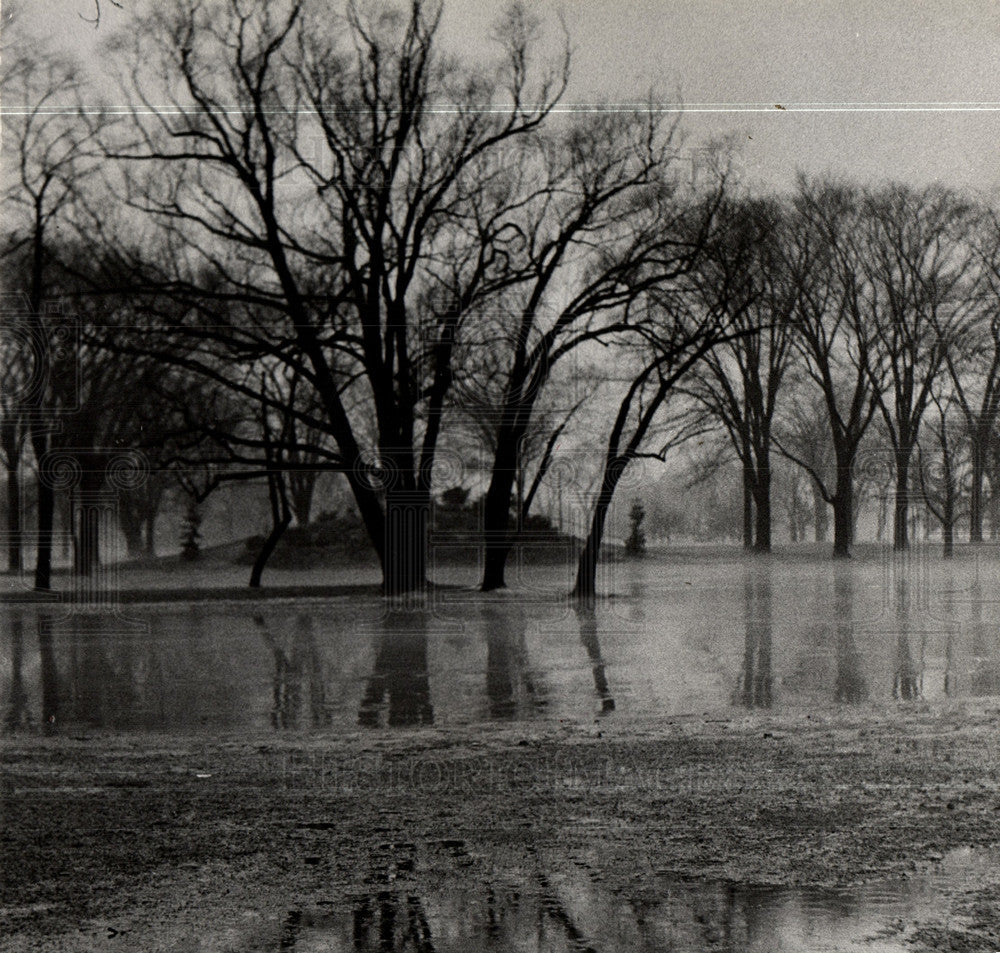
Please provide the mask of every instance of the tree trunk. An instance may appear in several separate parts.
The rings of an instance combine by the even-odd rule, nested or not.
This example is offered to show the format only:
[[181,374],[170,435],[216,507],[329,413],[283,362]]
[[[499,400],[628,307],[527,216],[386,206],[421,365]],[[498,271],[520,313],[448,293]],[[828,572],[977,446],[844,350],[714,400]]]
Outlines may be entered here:
[[511,498],[516,472],[518,439],[510,430],[499,436],[490,483],[484,504],[484,573],[481,587],[482,591],[489,591],[505,587],[505,566],[511,547],[509,524]]
[[573,594],[579,600],[592,600],[596,593],[596,569],[599,558],[607,516],[616,488],[626,465],[619,460],[605,466],[601,488],[594,506],[590,530],[583,550],[578,561],[577,574]]
[[386,595],[397,596],[409,593],[422,594],[427,588],[427,540],[429,524],[430,498],[427,492],[420,490],[390,490],[386,494],[386,526],[384,588]]
[[96,572],[100,564],[100,511],[98,507],[84,503],[78,506],[78,512],[76,518],[76,545],[74,565],[74,574],[78,576],[90,576]]
[[127,555],[131,560],[140,557],[143,551],[143,544],[141,520],[135,509],[124,498],[124,493],[119,497],[118,514],[119,528],[126,544]]
[[908,448],[895,453],[896,477],[894,508],[893,539],[893,547],[895,551],[903,551],[909,547],[908,528],[909,484],[909,473],[910,451]]
[[273,524],[270,532],[254,561],[249,582],[249,588],[260,588],[262,576],[268,560],[273,553],[281,538],[291,521],[291,515],[286,511],[278,521]]
[[754,487],[754,499],[756,515],[755,520],[755,532],[754,551],[758,553],[769,553],[771,549],[771,473],[766,449],[762,449],[758,454]]
[[302,527],[307,526],[310,520],[317,475],[315,471],[289,473],[289,487],[290,505],[297,526]]
[[263,572],[267,562],[291,521],[291,516],[283,473],[271,471],[268,475],[269,502],[272,516],[272,528],[254,562],[249,582],[249,588],[259,588]]
[[954,550],[954,533],[956,498],[957,494],[950,473],[946,477],[945,495],[942,507],[942,530],[943,558],[952,558]]
[[366,476],[368,468],[357,454],[354,468],[346,471],[345,475],[371,543],[376,552],[382,570],[384,583],[386,568],[386,518],[379,500],[377,491],[371,487]]
[[850,558],[853,541],[853,531],[854,527],[852,462],[848,463],[838,463],[836,490],[833,500],[834,522],[834,533],[833,554],[834,558]]
[[969,514],[970,525],[969,532],[969,543],[983,543],[983,489],[986,459],[986,448],[985,443],[979,435],[973,434],[971,461],[970,507]]
[[39,472],[37,483],[37,527],[38,533],[34,585],[36,590],[51,590],[53,526],[54,526],[55,500],[54,489],[48,476],[42,472],[43,466],[42,462],[49,445],[48,435],[36,424],[31,430],[31,441]]
[[749,552],[753,547],[754,522],[753,513],[753,498],[754,484],[751,466],[745,461],[742,466],[743,512],[743,549]]
[[16,422],[5,422],[0,431],[0,438],[4,455],[7,465],[7,520],[8,542],[8,570],[13,573],[19,573],[23,570],[22,541],[20,464],[22,445],[22,438],[18,431],[19,427]]
[[834,578],[834,616],[836,631],[836,656],[837,668],[834,691],[834,697],[836,702],[857,703],[864,701],[868,694],[868,687],[865,679],[863,662],[855,642],[853,626],[854,600],[853,580],[850,569],[844,564],[836,568]]
[[19,468],[15,466],[8,470],[7,493],[8,541],[8,570],[13,573],[20,573],[23,568],[23,537],[21,523],[21,486]]

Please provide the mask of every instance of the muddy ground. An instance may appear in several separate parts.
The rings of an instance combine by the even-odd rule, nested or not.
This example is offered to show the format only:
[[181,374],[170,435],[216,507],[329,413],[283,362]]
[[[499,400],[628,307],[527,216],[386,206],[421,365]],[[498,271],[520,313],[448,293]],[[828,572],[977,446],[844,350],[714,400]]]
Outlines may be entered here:
[[[244,950],[247,925],[273,928],[288,912],[373,890],[372,884],[414,881],[415,888],[519,882],[528,866],[584,865],[605,890],[638,902],[657,891],[663,874],[724,879],[735,883],[845,885],[920,871],[954,846],[1000,844],[1000,711],[995,702],[844,709],[823,714],[675,718],[656,723],[618,725],[613,717],[586,726],[516,725],[246,739],[199,736],[14,736],[0,743],[0,948],[7,950]],[[1000,950],[1000,894],[985,886],[951,897],[951,917],[905,925],[908,942],[918,949]]]

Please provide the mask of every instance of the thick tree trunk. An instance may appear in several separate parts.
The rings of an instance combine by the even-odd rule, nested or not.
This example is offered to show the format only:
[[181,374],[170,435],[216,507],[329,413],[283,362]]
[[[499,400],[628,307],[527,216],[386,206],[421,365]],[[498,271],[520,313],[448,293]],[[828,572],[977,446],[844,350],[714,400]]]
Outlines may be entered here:
[[354,468],[345,472],[347,479],[370,541],[377,554],[383,574],[383,583],[385,583],[386,563],[386,519],[376,491],[370,484],[367,475],[367,466],[358,456]]
[[942,505],[942,530],[943,558],[952,558],[954,550],[954,538],[955,512],[957,500],[956,488],[949,467],[946,471],[945,493]]
[[315,488],[316,475],[313,471],[306,473],[289,473],[290,493],[290,503],[297,527],[307,526],[310,520]]
[[908,526],[909,488],[909,474],[910,450],[899,451],[895,456],[896,476],[893,531],[893,549],[901,552],[909,547]]
[[771,474],[767,450],[762,448],[758,453],[754,490],[755,516],[755,530],[754,551],[758,553],[770,553],[772,544],[771,537],[772,528],[771,507]]
[[100,564],[100,512],[98,507],[80,504],[76,516],[76,544],[74,564],[74,574],[78,576],[90,576],[96,572]]
[[834,615],[836,630],[836,656],[837,668],[834,691],[836,702],[857,703],[864,701],[868,694],[868,687],[865,679],[863,662],[855,641],[853,626],[854,599],[853,578],[849,567],[842,564],[835,569],[834,582]]
[[853,469],[852,462],[838,463],[836,490],[832,503],[834,514],[834,533],[833,554],[834,558],[850,558],[853,541],[854,523],[853,500]]
[[131,559],[141,557],[143,550],[143,541],[141,521],[136,511],[123,499],[119,499],[118,518],[120,532],[125,540],[127,556]]
[[20,464],[22,445],[22,440],[16,423],[5,422],[0,429],[0,438],[7,467],[7,521],[8,543],[8,570],[13,573],[19,573],[23,570],[21,511],[21,493]]
[[8,570],[13,573],[20,573],[23,568],[23,536],[21,522],[21,486],[19,468],[15,466],[8,470],[7,481],[7,510],[8,536]]
[[971,457],[971,474],[969,524],[969,543],[983,543],[983,494],[986,457],[986,448],[985,443],[977,434],[973,438]]
[[619,461],[605,467],[601,488],[594,506],[590,531],[578,561],[576,580],[573,593],[578,600],[592,600],[596,593],[596,572],[608,513],[615,491],[624,469],[624,464]]
[[52,550],[55,503],[54,489],[47,474],[42,473],[42,462],[49,445],[48,436],[40,427],[34,426],[31,431],[32,445],[39,471],[37,486],[37,527],[38,533],[34,585],[36,590],[51,590]]
[[426,491],[411,491],[389,490],[386,496],[386,526],[384,580],[385,595],[397,596],[409,593],[422,594],[427,588],[427,541],[429,525],[430,497]]
[[752,470],[748,463],[744,462],[742,466],[743,514],[743,550],[750,552],[753,548],[754,522],[753,512],[754,484]]
[[509,430],[499,436],[490,483],[484,504],[484,572],[481,588],[485,592],[505,587],[505,568],[511,545],[509,522],[512,490],[516,476],[518,437]]
[[281,538],[291,521],[291,515],[286,512],[277,522],[273,524],[270,532],[254,561],[249,582],[249,588],[260,588],[262,575],[268,561],[278,544]]

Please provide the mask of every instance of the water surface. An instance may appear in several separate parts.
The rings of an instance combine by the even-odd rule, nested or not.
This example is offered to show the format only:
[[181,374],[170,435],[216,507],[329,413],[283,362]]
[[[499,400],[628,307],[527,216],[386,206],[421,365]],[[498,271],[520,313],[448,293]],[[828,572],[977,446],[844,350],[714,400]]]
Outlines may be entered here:
[[423,609],[391,609],[379,598],[128,605],[115,614],[8,605],[0,609],[0,712],[4,731],[41,726],[75,726],[130,731],[190,730],[304,731],[363,726],[375,730],[509,720],[591,721],[724,712],[742,709],[807,709],[1000,694],[1000,613],[991,593],[1000,592],[1000,570],[991,562],[954,566],[914,558],[905,564],[887,560],[843,566],[738,560],[673,564],[655,560],[619,567],[612,596],[584,609],[566,599],[558,574],[535,572],[520,589],[490,596],[459,588],[436,591]]

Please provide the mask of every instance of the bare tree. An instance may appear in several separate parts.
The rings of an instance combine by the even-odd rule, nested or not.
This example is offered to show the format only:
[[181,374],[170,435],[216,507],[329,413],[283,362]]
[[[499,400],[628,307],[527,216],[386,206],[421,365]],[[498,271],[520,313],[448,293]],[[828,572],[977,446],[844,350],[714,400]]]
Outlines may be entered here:
[[[826,402],[822,395],[798,381],[790,381],[792,388],[788,399],[783,401],[772,436],[779,448],[787,448],[789,456],[796,461],[802,461],[810,482],[812,519],[815,543],[826,543],[829,529],[829,504],[823,495],[823,489],[830,484],[833,467],[833,456],[829,436],[830,429],[826,416]],[[816,481],[815,474],[819,474],[820,480]]]
[[935,413],[927,428],[931,434],[926,449],[921,442],[917,447],[917,482],[921,501],[941,526],[944,559],[952,557],[954,550],[954,529],[961,515],[962,493],[962,477],[964,469],[964,445],[968,443],[968,432],[956,427],[957,401],[952,393],[943,393],[936,387],[931,399]]
[[27,424],[23,410],[25,402],[30,399],[30,390],[37,382],[32,379],[37,368],[32,359],[30,305],[25,295],[3,295],[0,307],[4,329],[0,333],[0,460],[6,472],[7,556],[9,571],[19,573],[23,567],[22,504],[22,465],[27,435]]
[[962,340],[971,316],[978,313],[971,231],[974,209],[951,192],[935,185],[920,191],[895,184],[867,195],[863,205],[863,239],[858,262],[868,280],[861,284],[862,308],[859,330],[870,339],[863,351],[869,362],[869,373],[892,448],[895,465],[893,548],[904,549],[908,546],[907,524],[910,462],[917,443],[923,415],[930,402],[933,386],[950,350]]
[[607,341],[635,331],[637,318],[641,322],[645,292],[668,285],[694,268],[721,196],[725,176],[718,177],[717,189],[707,196],[694,196],[682,189],[675,171],[678,149],[675,139],[676,126],[666,127],[655,109],[644,112],[608,110],[587,115],[568,128],[537,167],[537,199],[525,209],[521,268],[529,280],[519,283],[504,299],[512,329],[506,336],[507,364],[502,398],[498,407],[492,474],[484,505],[485,556],[482,589],[491,590],[505,586],[504,570],[512,539],[509,529],[510,502],[517,471],[518,448],[529,429],[538,398],[554,369],[586,343]]
[[638,367],[627,384],[609,433],[591,517],[589,533],[579,559],[574,593],[579,600],[592,600],[595,594],[596,572],[607,516],[618,486],[627,467],[637,459],[664,459],[670,449],[706,431],[708,425],[703,408],[691,401],[679,401],[671,411],[668,403],[680,381],[712,348],[724,343],[734,333],[730,316],[722,309],[704,309],[696,298],[652,290],[646,298],[647,316],[643,348],[628,347],[631,366]]
[[[350,2],[343,17],[310,0],[297,0],[278,10],[262,1],[190,0],[148,15],[131,56],[134,139],[109,145],[109,153],[132,161],[127,204],[150,215],[165,237],[172,274],[139,276],[138,283],[183,296],[191,309],[179,330],[193,332],[208,347],[246,364],[265,358],[286,363],[307,381],[322,408],[322,426],[344,461],[344,471],[391,592],[422,587],[425,578],[426,516],[442,409],[452,380],[452,352],[458,327],[498,290],[516,280],[507,246],[523,239],[512,219],[530,190],[511,155],[518,141],[539,128],[565,88],[568,57],[536,78],[529,66],[536,28],[522,8],[512,7],[498,30],[503,59],[494,73],[468,70],[435,49],[439,8],[414,0],[406,9],[369,12]],[[260,316],[251,322],[246,311],[217,320],[232,304],[252,305]],[[375,446],[366,445],[362,428],[371,410],[376,424]]]
[[863,272],[852,237],[859,223],[859,202],[855,190],[833,183],[800,179],[790,219],[786,253],[788,270],[795,287],[794,344],[802,359],[805,375],[817,387],[825,403],[834,459],[833,479],[781,442],[777,444],[781,453],[807,470],[834,513],[834,557],[849,558],[854,530],[854,469],[859,446],[879,406],[879,392],[870,370],[876,365],[869,353],[872,343],[862,329],[862,294],[857,276]]
[[37,545],[35,584],[37,589],[50,589],[55,494],[52,480],[40,471],[52,444],[54,418],[73,406],[78,356],[74,351],[72,336],[59,347],[56,338],[66,327],[50,309],[59,292],[51,284],[56,236],[62,227],[71,235],[86,204],[86,189],[100,165],[96,137],[111,125],[106,113],[82,108],[82,82],[73,62],[50,52],[7,51],[3,80],[5,102],[3,132],[4,149],[13,159],[5,164],[5,238],[1,254],[22,264],[15,289],[25,295],[28,312],[21,324],[26,340],[31,340],[33,384],[23,396],[19,410],[39,469]]
[[990,211],[984,218],[976,243],[979,261],[979,275],[981,282],[978,314],[944,352],[954,400],[965,421],[969,442],[970,468],[969,502],[969,543],[982,543],[985,507],[984,482],[987,475],[991,444],[995,443],[997,422],[1000,417],[1000,315],[997,311],[997,303],[1000,299],[1000,234],[996,212]]
[[688,391],[722,423],[742,468],[744,499],[744,548],[769,553],[771,546],[771,465],[772,429],[779,395],[792,354],[790,318],[795,299],[783,268],[780,251],[781,208],[772,201],[730,201],[720,211],[720,223],[696,273],[706,308],[724,310],[733,329],[738,331],[725,346],[715,348],[704,357],[704,373],[693,378]]

